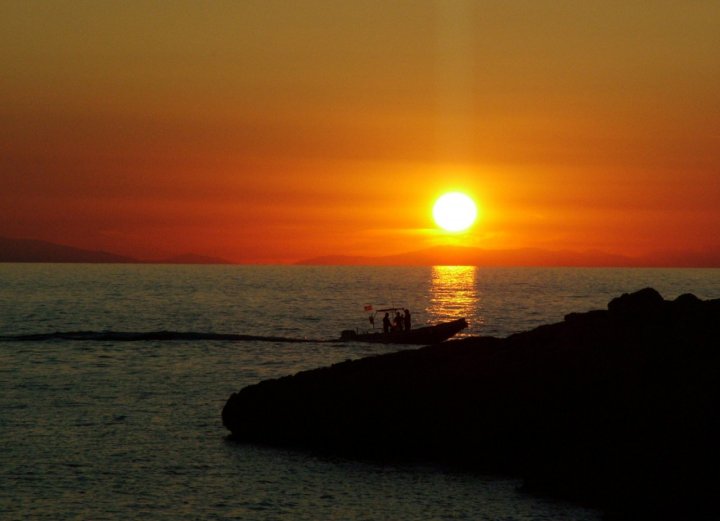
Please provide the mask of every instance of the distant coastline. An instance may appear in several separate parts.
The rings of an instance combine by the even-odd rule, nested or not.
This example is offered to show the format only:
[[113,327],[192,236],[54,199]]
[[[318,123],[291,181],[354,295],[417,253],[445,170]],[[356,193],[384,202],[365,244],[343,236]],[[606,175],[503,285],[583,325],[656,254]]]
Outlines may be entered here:
[[157,260],[144,260],[103,251],[83,249],[40,240],[24,239],[16,239],[0,237],[0,262],[7,263],[118,263],[130,264],[134,263],[171,264],[232,264],[232,262],[219,258],[188,253]]
[[[484,267],[569,267],[644,268],[659,267],[676,268],[720,268],[720,252],[711,251],[685,252],[668,251],[637,257],[609,253],[597,250],[579,252],[570,250],[548,250],[536,248],[526,248],[495,250],[470,247],[450,246],[439,246],[400,254],[373,256],[333,255],[320,256],[287,263],[292,265],[341,266],[417,266],[460,265]],[[184,253],[160,259],[142,259],[104,251],[79,248],[41,240],[0,237],[0,263],[96,263],[221,265],[248,264],[217,257],[188,253]]]
[[633,257],[594,250],[582,252],[567,250],[556,251],[533,248],[494,250],[469,247],[439,246],[411,252],[385,256],[353,256],[343,255],[321,256],[303,260],[295,263],[299,265],[358,265],[381,266],[417,266],[458,265],[488,267],[597,267],[638,268],[661,267],[696,268],[720,268],[720,253],[712,252],[661,252],[641,257]]

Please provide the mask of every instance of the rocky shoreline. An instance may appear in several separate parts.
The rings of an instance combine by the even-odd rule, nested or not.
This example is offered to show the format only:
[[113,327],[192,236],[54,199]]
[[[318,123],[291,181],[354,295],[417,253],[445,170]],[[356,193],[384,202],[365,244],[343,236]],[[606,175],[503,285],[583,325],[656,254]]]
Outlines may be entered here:
[[467,468],[520,476],[529,491],[585,502],[622,518],[717,515],[716,497],[720,483],[720,300],[701,301],[689,293],[669,302],[651,287],[613,299],[607,309],[567,315],[564,321],[503,338],[476,337],[347,362],[249,386],[230,396],[222,412],[223,423],[239,441],[328,450],[352,457],[434,460],[459,464]]

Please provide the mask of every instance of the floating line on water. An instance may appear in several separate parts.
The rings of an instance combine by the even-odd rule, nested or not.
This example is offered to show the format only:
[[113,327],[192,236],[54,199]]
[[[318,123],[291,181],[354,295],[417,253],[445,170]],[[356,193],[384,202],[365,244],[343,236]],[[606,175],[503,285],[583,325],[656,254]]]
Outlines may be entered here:
[[326,340],[273,336],[267,336],[200,332],[165,331],[147,332],[87,331],[71,331],[69,332],[60,332],[12,335],[0,335],[0,342],[48,341],[59,340],[104,341],[117,341],[121,342],[140,341],[253,341],[299,343],[307,343],[330,342],[334,340]]

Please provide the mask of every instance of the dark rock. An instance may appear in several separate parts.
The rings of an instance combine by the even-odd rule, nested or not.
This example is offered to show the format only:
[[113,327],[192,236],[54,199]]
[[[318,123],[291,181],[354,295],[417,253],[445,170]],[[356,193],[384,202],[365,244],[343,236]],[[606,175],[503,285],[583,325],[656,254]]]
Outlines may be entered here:
[[622,315],[635,317],[652,315],[660,312],[663,308],[665,302],[661,295],[657,291],[652,288],[647,288],[630,294],[626,293],[619,297],[612,300],[608,305],[608,311],[613,315],[617,316]]
[[477,337],[348,362],[246,387],[229,398],[222,413],[224,423],[238,440],[334,450],[350,456],[421,458],[455,462],[485,471],[512,473],[523,477],[529,490],[588,502],[636,518],[649,514],[660,517],[687,517],[689,503],[698,511],[714,515],[720,452],[720,300],[702,301],[690,295],[668,303],[654,290],[648,289],[614,299],[605,310],[569,314],[564,321],[503,338]]

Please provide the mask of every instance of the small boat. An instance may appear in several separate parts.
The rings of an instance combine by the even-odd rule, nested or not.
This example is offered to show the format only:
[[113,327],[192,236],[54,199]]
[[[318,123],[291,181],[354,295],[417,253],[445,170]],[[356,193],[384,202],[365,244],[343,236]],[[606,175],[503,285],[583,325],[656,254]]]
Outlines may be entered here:
[[[340,341],[364,342],[394,344],[408,344],[427,345],[441,342],[450,338],[462,330],[469,326],[465,318],[460,318],[451,321],[443,322],[433,325],[420,327],[415,329],[396,331],[390,331],[387,333],[380,331],[361,332],[354,330],[346,330],[342,331]],[[377,312],[393,311],[401,308],[388,308],[390,309],[377,310]],[[374,323],[374,319],[371,319],[371,323]]]

